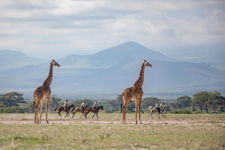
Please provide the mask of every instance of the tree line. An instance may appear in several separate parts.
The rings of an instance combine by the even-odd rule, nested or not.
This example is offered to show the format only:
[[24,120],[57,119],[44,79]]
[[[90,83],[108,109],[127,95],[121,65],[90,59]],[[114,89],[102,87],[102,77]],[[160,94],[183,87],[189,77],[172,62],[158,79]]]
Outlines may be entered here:
[[[176,113],[189,112],[200,112],[198,113],[207,112],[205,113],[214,112],[219,113],[225,111],[225,97],[218,92],[209,92],[204,91],[193,94],[193,98],[189,96],[181,96],[172,102],[167,102],[163,100],[156,97],[147,97],[143,99],[141,104],[142,112],[149,112],[149,106],[155,106],[156,102],[160,103],[163,102],[165,103],[163,104],[168,106],[168,111]],[[23,94],[16,92],[12,92],[0,95],[0,113],[34,113],[34,109],[33,100],[28,102],[23,99]],[[113,100],[101,100],[98,102],[98,106],[103,105],[105,113],[120,112],[121,100],[121,95],[119,95]],[[53,109],[59,106],[62,106],[65,101],[59,98],[55,95],[52,95],[49,102],[49,111],[53,113]],[[81,103],[85,100],[86,104],[92,106],[95,100],[85,99],[80,100],[69,100],[69,105],[73,103],[76,107],[80,107]],[[131,101],[127,107],[127,112],[135,112],[135,102]]]

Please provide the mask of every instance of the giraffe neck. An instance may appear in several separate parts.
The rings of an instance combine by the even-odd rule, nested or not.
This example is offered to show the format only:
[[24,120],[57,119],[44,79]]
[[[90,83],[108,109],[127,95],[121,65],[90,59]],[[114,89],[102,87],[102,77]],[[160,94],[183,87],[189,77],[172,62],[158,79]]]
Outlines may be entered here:
[[141,67],[140,74],[138,79],[135,83],[134,86],[137,88],[142,88],[142,87],[144,80],[144,73],[145,67],[144,62]]
[[50,87],[52,81],[53,75],[53,65],[51,62],[48,76],[46,79],[43,84],[45,87]]

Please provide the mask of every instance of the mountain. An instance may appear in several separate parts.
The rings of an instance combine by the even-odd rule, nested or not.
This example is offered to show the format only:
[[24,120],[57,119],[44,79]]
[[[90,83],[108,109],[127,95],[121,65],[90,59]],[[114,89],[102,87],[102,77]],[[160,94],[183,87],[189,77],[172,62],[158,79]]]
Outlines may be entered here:
[[[91,55],[71,55],[67,56],[62,59],[56,61],[62,66],[59,68],[54,68],[53,81],[51,87],[53,94],[68,98],[77,98],[82,95],[86,98],[91,95],[98,95],[103,94],[102,98],[108,98],[109,94],[113,94],[116,95],[121,93],[126,87],[131,87],[138,78],[142,62],[146,59],[151,63],[153,67],[145,69],[145,79],[143,87],[144,93],[149,94],[157,93],[174,92],[175,94],[186,91],[199,91],[206,90],[217,91],[225,93],[224,86],[225,88],[225,72],[215,68],[210,65],[203,63],[194,63],[179,61],[168,57],[158,52],[149,49],[135,42],[127,42]],[[0,70],[0,89],[2,92],[11,91],[26,92],[31,96],[34,89],[42,84],[48,74],[50,62],[39,65],[27,65],[22,67]],[[14,55],[10,56],[4,56],[10,59]]]
[[70,55],[60,60],[61,64],[68,68],[108,68],[112,66],[117,64],[119,62],[130,59],[136,59],[140,58],[144,60],[145,59],[149,58],[151,56],[152,59],[164,61],[176,61],[159,53],[155,51],[149,49],[135,42],[130,41],[107,49],[91,55],[80,56],[76,55]]
[[224,70],[225,70],[225,44],[223,43],[221,44],[210,44],[189,46],[173,48],[174,49],[167,49],[163,51],[163,49],[161,52],[170,57],[177,60],[190,62],[199,63],[205,63],[217,68],[217,69]]
[[1,68],[0,68],[1,70],[11,68],[15,68],[22,67],[28,65],[35,65],[39,63],[40,63],[40,61],[31,57],[30,57],[23,53],[15,51],[9,50],[0,50],[0,64]]

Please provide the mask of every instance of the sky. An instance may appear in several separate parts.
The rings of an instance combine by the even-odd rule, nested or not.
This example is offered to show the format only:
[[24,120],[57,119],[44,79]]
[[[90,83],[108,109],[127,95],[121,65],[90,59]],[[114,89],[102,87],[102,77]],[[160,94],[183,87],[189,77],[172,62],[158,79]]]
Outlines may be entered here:
[[35,0],[0,0],[0,50],[6,49],[23,52],[32,57],[41,59],[58,58],[71,54],[76,54],[81,55],[92,54],[110,47],[129,41],[135,41],[151,49],[158,51],[164,51],[178,47],[183,47],[193,45],[218,44],[225,43],[225,0],[188,0],[184,1],[180,0],[123,0]]

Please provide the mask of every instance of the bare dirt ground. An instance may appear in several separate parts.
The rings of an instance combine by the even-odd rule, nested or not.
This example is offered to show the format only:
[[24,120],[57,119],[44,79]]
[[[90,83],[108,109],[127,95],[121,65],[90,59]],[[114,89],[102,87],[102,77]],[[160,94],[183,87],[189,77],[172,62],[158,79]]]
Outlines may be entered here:
[[[150,119],[152,118],[143,117],[142,120],[142,124],[149,124],[170,125],[178,125],[185,126],[196,125],[200,125],[202,124],[211,126],[213,124],[222,125],[225,129],[225,118],[221,118],[201,117],[203,118],[187,117],[189,118],[181,117],[182,118],[176,117],[163,118],[159,119],[158,118]],[[105,117],[97,119],[98,118],[92,118],[90,117],[86,119],[82,118],[59,118],[54,116],[50,116],[49,119],[49,124],[53,124],[72,125],[83,125],[81,124],[88,125],[98,125],[106,124],[117,125],[122,124],[121,122],[121,118],[109,118]],[[15,117],[8,116],[10,117],[4,117],[0,116],[0,124],[34,124],[33,118],[32,116],[24,117]],[[130,125],[134,125],[135,123],[134,116],[128,116],[127,119],[127,124]],[[42,119],[42,124],[46,124],[45,117],[43,114]]]

